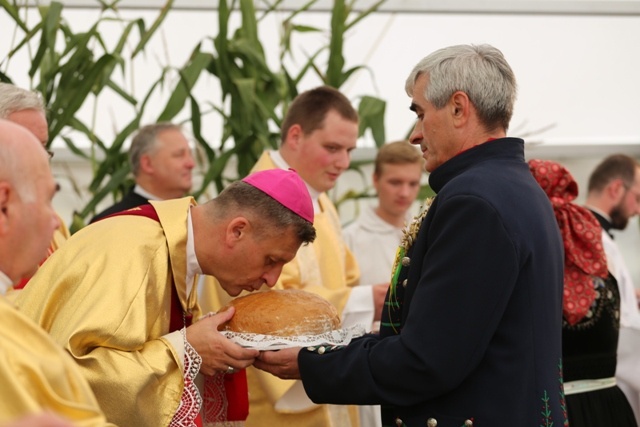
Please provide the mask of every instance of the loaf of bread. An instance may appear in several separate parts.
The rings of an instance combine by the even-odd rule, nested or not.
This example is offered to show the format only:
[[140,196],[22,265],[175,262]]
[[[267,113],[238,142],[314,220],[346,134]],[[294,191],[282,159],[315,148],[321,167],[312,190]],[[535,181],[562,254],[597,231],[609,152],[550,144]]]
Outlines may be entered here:
[[236,298],[220,311],[226,310],[230,306],[234,306],[236,311],[230,322],[220,325],[219,329],[236,332],[252,333],[284,337],[289,337],[307,335],[316,335],[340,328],[340,319],[336,308],[323,298],[315,294],[300,290],[290,289],[286,290],[272,290],[255,293]]

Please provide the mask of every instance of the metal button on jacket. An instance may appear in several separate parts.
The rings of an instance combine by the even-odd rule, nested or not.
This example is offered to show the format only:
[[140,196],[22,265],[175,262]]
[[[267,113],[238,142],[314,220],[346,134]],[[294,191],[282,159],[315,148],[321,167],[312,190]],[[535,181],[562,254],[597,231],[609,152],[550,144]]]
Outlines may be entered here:
[[427,427],[436,427],[437,425],[437,420],[433,418],[429,418],[427,421]]
[[410,265],[411,259],[408,257],[403,257],[401,262],[404,267],[408,267]]

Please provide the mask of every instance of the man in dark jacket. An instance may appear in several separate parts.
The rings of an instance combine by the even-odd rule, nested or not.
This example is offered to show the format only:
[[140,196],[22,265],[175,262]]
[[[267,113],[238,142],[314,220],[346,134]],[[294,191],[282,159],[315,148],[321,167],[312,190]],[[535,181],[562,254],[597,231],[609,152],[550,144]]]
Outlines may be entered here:
[[524,141],[506,137],[516,95],[516,83],[512,70],[499,50],[487,45],[475,46],[461,45],[438,50],[418,63],[405,84],[418,120],[409,140],[422,148],[431,186],[437,193],[428,210],[410,225],[397,258],[379,335],[366,335],[340,350],[315,352],[297,349],[262,353],[255,366],[285,378],[301,378],[309,398],[318,403],[348,404],[381,404],[383,426],[458,427],[462,426],[519,427],[561,426],[567,418],[562,384],[561,331],[563,268],[562,242],[549,201],[532,176],[524,159]]
[[135,186],[118,202],[99,213],[91,219],[91,223],[110,215],[146,204],[151,200],[164,200],[184,197],[190,191],[192,184],[192,170],[195,164],[188,141],[179,126],[168,122],[160,122],[142,127],[133,139],[129,152],[129,159],[132,172],[135,178]]

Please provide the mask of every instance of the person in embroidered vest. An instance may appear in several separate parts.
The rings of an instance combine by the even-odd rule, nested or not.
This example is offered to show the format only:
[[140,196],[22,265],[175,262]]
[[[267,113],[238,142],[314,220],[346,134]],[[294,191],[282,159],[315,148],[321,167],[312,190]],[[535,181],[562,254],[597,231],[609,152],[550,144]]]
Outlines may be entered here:
[[[5,119],[11,121],[24,127],[32,133],[40,142],[43,147],[46,147],[49,139],[47,122],[44,103],[40,95],[36,92],[29,91],[16,86],[12,84],[0,82],[0,119]],[[59,225],[52,237],[49,249],[46,255],[40,262],[41,263],[63,243],[69,238],[70,234],[63,220],[58,216]],[[22,289],[27,283],[30,277],[25,277],[17,283],[13,285],[13,289]],[[54,152],[49,152],[51,157]]]
[[[402,238],[404,226],[412,219],[409,212],[420,190],[420,182],[423,171],[423,160],[420,151],[406,140],[387,143],[380,147],[375,158],[373,178],[373,185],[377,194],[377,206],[366,206],[360,213],[356,220],[344,228],[343,236],[348,247],[354,254],[361,272],[360,286],[383,283],[388,286],[391,275],[395,252]],[[362,426],[373,427],[380,426],[380,406],[359,406],[360,422]],[[372,326],[373,331],[379,330],[379,321]]]
[[[315,239],[312,203],[306,186],[294,171],[277,170],[256,173],[231,184],[213,200],[197,206],[191,197],[158,201],[110,216],[77,232],[42,267],[16,300],[22,311],[40,325],[71,354],[88,380],[108,420],[124,426],[242,426],[248,410],[246,378],[233,373],[252,364],[259,351],[240,347],[217,332],[217,326],[233,317],[233,311],[202,317],[194,287],[199,274],[215,274],[221,287],[232,296],[275,284],[284,264],[293,259],[300,246]],[[204,374],[204,384],[196,384],[198,371]]]
[[617,279],[621,300],[621,311],[616,378],[619,386],[626,395],[634,411],[637,423],[640,424],[640,312],[635,288],[628,268],[620,250],[614,240],[614,230],[624,230],[630,219],[640,214],[640,164],[634,159],[624,154],[614,154],[602,160],[591,173],[588,183],[588,193],[585,206],[592,211],[603,228],[602,237],[610,273]]
[[409,141],[421,147],[430,185],[437,195],[411,225],[398,253],[395,271],[387,297],[379,335],[366,335],[335,351],[313,352],[303,348],[261,353],[254,366],[285,378],[301,378],[306,392],[314,402],[341,404],[381,404],[383,426],[420,426],[457,427],[464,426],[519,427],[560,426],[567,421],[562,384],[561,345],[563,262],[562,241],[550,202],[534,179],[524,159],[524,141],[506,136],[516,96],[516,83],[513,71],[499,50],[489,45],[456,45],[437,50],[420,61],[410,73],[405,88],[418,119]]
[[[277,150],[264,152],[253,169],[262,170],[291,167],[297,171],[307,186],[314,202],[314,223],[318,236],[314,243],[301,249],[294,260],[286,265],[276,286],[277,289],[295,288],[319,294],[333,304],[340,312],[344,328],[359,324],[366,327],[380,318],[387,284],[362,287],[357,286],[360,274],[356,259],[343,241],[340,219],[326,192],[334,187],[338,178],[350,165],[350,152],[355,148],[358,135],[358,115],[348,99],[336,89],[324,85],[299,94],[289,107],[281,126],[281,147]],[[247,372],[250,398],[250,412],[247,425],[252,427],[294,425],[298,427],[333,426],[358,427],[357,408],[313,404],[306,396],[300,382],[282,380],[250,367]],[[226,303],[224,294],[211,295],[210,291],[217,290],[215,286],[205,285],[201,295],[209,310],[215,311]]]
[[70,356],[47,335],[45,331],[19,311],[4,296],[7,289],[24,277],[30,277],[37,268],[39,262],[46,254],[54,232],[59,227],[59,219],[52,207],[51,202],[57,188],[52,176],[46,152],[34,135],[21,126],[0,118],[0,323],[0,406],[0,424],[42,426],[52,425],[55,420],[63,426],[108,426],[107,422],[87,382]]
[[533,175],[551,201],[564,243],[565,255],[563,311],[563,366],[564,386],[570,427],[626,426],[633,427],[637,426],[632,409],[623,392],[615,385],[616,355],[620,318],[620,295],[616,281],[607,268],[607,262],[602,241],[602,228],[591,211],[572,202],[578,195],[578,185],[568,170],[560,164],[552,161],[533,159],[528,162]]
[[183,197],[190,191],[192,184],[192,170],[195,165],[189,144],[180,127],[172,123],[160,122],[142,127],[136,134],[132,141],[129,151],[129,162],[135,181],[135,186],[118,202],[94,216],[90,221],[90,224],[109,215],[148,203],[149,200],[164,200]]

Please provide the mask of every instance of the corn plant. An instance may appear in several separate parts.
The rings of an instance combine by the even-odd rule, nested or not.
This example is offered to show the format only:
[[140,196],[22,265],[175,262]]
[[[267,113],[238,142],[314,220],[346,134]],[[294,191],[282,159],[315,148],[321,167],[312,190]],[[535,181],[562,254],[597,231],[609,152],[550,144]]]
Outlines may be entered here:
[[[83,226],[85,219],[94,213],[98,204],[106,197],[120,198],[133,185],[124,143],[140,126],[152,96],[169,84],[170,92],[157,121],[174,121],[186,114],[204,161],[204,174],[201,187],[194,190],[194,197],[200,197],[212,184],[218,192],[230,182],[246,175],[264,149],[277,147],[279,139],[277,130],[289,104],[297,94],[300,81],[310,72],[325,84],[340,88],[361,66],[345,69],[343,51],[347,31],[378,8],[384,0],[379,1],[365,11],[355,12],[355,1],[334,0],[329,29],[313,28],[296,24],[297,16],[311,7],[318,0],[311,0],[298,10],[289,12],[282,22],[282,35],[276,46],[265,46],[259,36],[259,22],[270,14],[280,10],[282,0],[267,2],[258,11],[253,0],[218,0],[218,34],[207,37],[193,47],[189,58],[184,65],[159,67],[157,76],[151,76],[149,89],[141,96],[136,96],[120,82],[131,68],[133,59],[143,52],[162,26],[173,5],[173,0],[166,0],[148,29],[143,19],[123,19],[118,12],[117,1],[96,0],[101,9],[99,17],[85,32],[74,32],[64,17],[64,7],[58,0],[37,8],[40,20],[32,27],[21,16],[22,6],[8,0],[0,0],[0,5],[15,23],[16,42],[0,64],[0,80],[11,81],[10,59],[16,54],[27,51],[31,66],[28,72],[32,88],[41,92],[49,112],[50,139],[61,138],[74,154],[87,160],[92,166],[93,178],[88,187],[91,198],[75,216],[71,228],[73,232]],[[95,108],[90,122],[83,121],[77,112],[85,105],[97,105],[97,100],[108,91],[131,106],[133,113],[108,144],[95,132],[97,115]],[[384,143],[384,101],[369,95],[359,97],[358,109],[361,117],[360,135],[369,129],[377,144]],[[304,63],[295,69],[287,69],[285,60],[292,57],[296,33],[325,32],[329,34],[327,45],[309,54]],[[195,97],[193,87],[203,74],[216,79],[220,86],[222,97],[217,101],[201,101]],[[202,136],[201,127],[203,116],[212,113],[221,115],[223,124],[219,140],[213,143]],[[121,31],[112,49],[101,30],[103,24],[114,21],[121,23]],[[265,56],[265,49],[278,49],[281,62],[275,69],[270,69]],[[91,142],[89,151],[81,149],[75,141],[77,134]],[[242,24],[237,28],[230,28],[231,16],[240,13]],[[329,57],[323,65],[319,60],[323,53]]]

